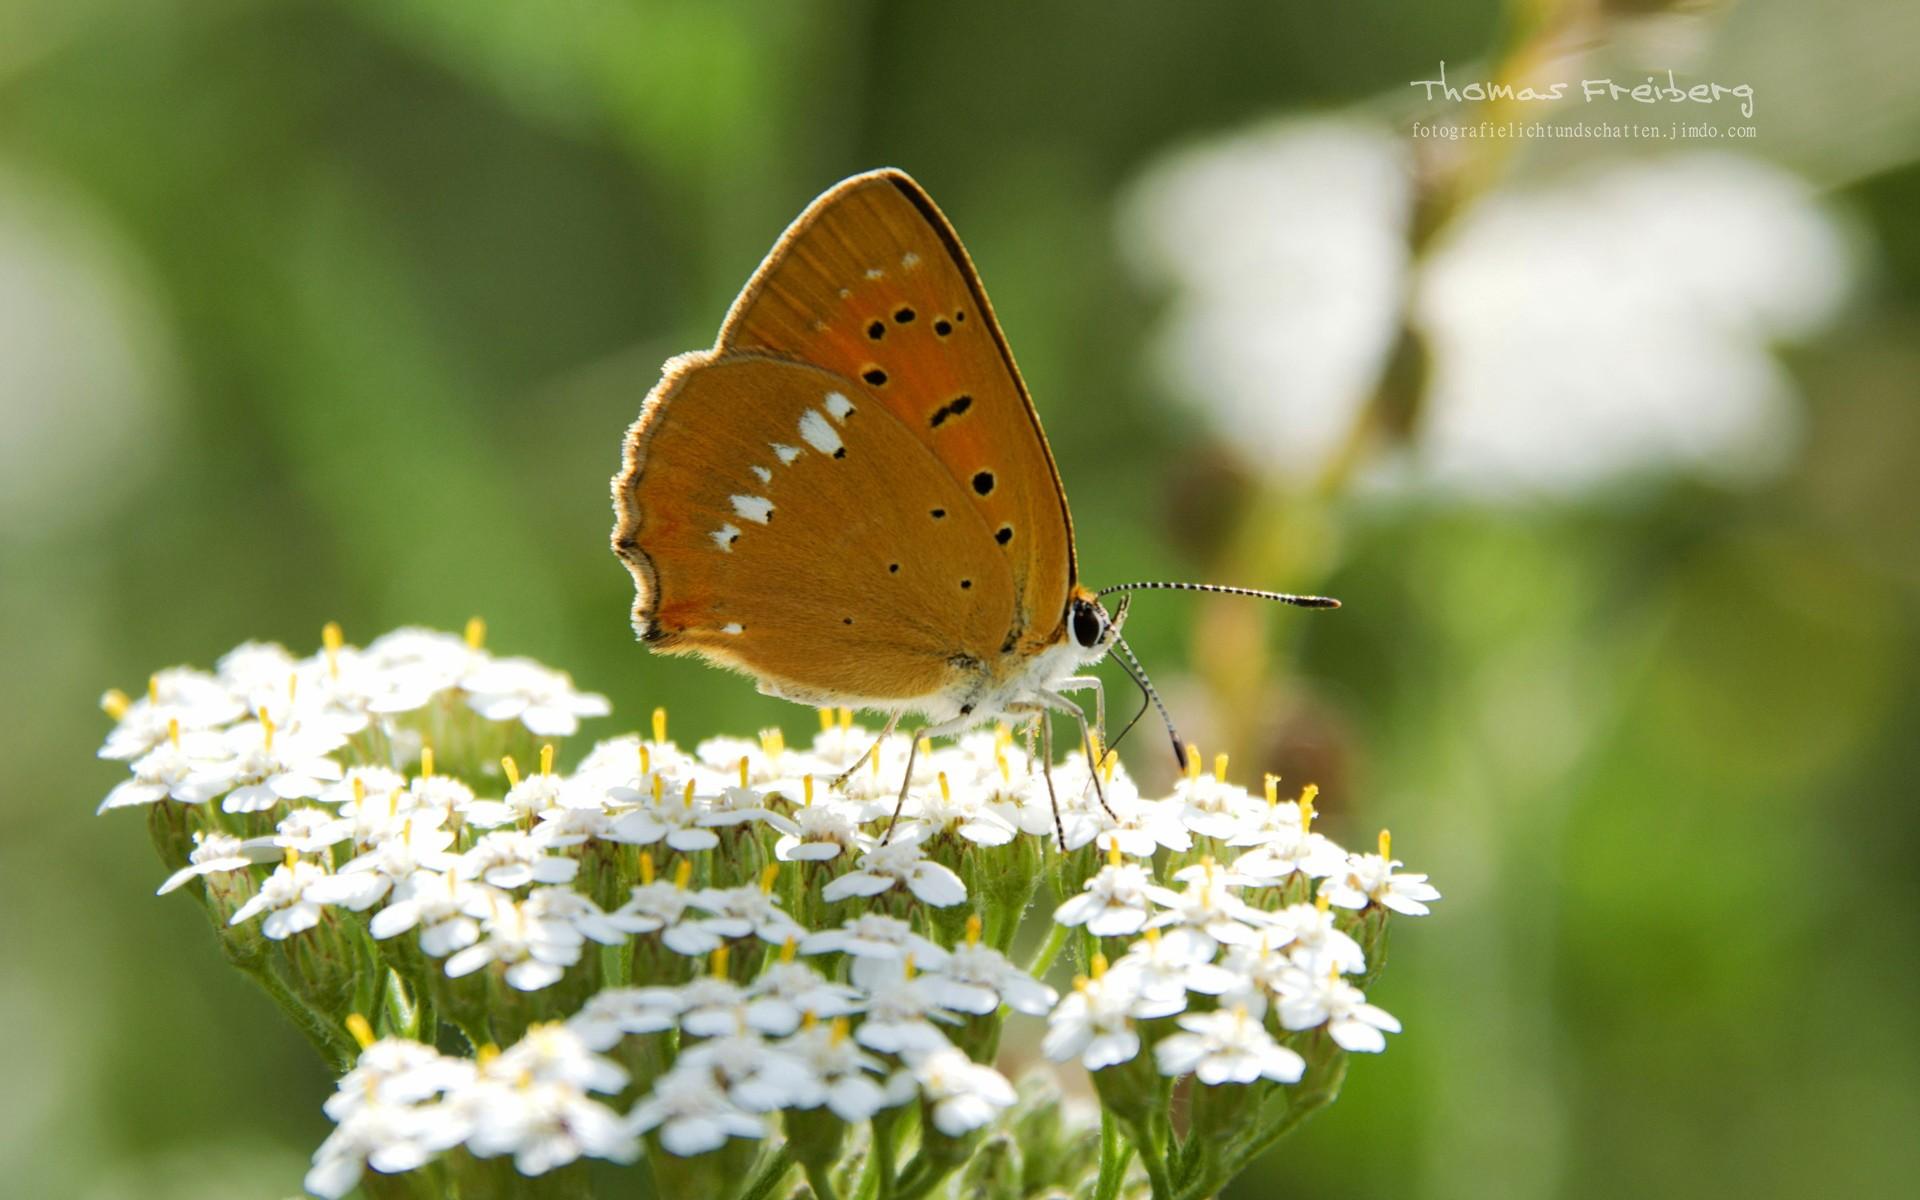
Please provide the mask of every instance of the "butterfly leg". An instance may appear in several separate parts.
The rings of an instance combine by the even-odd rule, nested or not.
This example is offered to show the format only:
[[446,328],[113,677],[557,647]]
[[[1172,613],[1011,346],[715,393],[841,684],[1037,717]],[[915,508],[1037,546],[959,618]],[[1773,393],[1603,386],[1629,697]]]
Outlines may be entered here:
[[945,736],[968,729],[976,722],[969,716],[961,716],[949,721],[922,727],[912,733],[909,754],[896,804],[881,840],[881,846],[888,844],[902,810],[910,787],[919,747],[923,739]]
[[1044,707],[1035,706],[1033,721],[1029,725],[1029,763],[1033,761],[1032,746],[1033,730],[1036,725],[1041,746],[1040,759],[1043,777],[1047,786],[1060,852],[1064,855],[1067,849],[1063,823],[1051,773],[1052,739],[1050,723],[1046,719],[1046,711]]
[[901,714],[897,712],[890,716],[885,726],[868,750],[844,771],[832,779],[830,786],[836,790],[843,790],[851,775],[871,758],[876,757],[882,744],[894,733],[901,718]]
[[1102,808],[1111,819],[1119,820],[1106,800],[1100,777],[1101,760],[1097,762],[1093,731],[1084,709],[1065,697],[1053,691],[1042,691],[1037,693],[1040,700],[1051,710],[1067,714],[1075,718],[1080,728],[1086,758],[1094,792]]
[[1062,694],[1075,691],[1090,690],[1094,691],[1096,715],[1094,721],[1094,729],[1099,733],[1103,748],[1105,744],[1105,699],[1103,682],[1098,676],[1073,676],[1060,681],[1054,690]]
[[[1070,692],[1090,689],[1094,692],[1096,713],[1092,727],[1098,735],[1102,761],[1094,766],[1104,766],[1107,757],[1114,752],[1107,746],[1105,731],[1105,701],[1103,681],[1095,676],[1073,676],[1059,682],[1054,690],[1062,694]],[[1080,800],[1083,804],[1088,793],[1098,787],[1099,770],[1090,770],[1089,780]],[[1102,808],[1107,807],[1102,796]]]

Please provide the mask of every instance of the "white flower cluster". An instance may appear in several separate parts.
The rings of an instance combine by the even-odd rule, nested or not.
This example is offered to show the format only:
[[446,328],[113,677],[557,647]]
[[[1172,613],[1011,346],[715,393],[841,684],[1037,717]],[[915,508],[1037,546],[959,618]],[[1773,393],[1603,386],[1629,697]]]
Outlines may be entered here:
[[[364,1170],[413,1171],[456,1145],[537,1175],[585,1156],[628,1161],[646,1144],[682,1157],[777,1133],[777,1113],[821,1110],[852,1124],[917,1098],[932,1129],[957,1139],[992,1123],[1016,1101],[1013,1086],[986,1061],[1005,1011],[1047,1017],[1046,1054],[1100,1070],[1133,1060],[1146,1044],[1161,1073],[1213,1084],[1298,1081],[1306,1067],[1295,1036],[1320,1029],[1344,1050],[1378,1051],[1398,1025],[1349,980],[1368,969],[1359,935],[1383,910],[1419,914],[1438,893],[1388,854],[1349,855],[1313,828],[1312,787],[1298,801],[1252,795],[1215,772],[1189,774],[1167,799],[1144,798],[1108,753],[1095,780],[1085,755],[1046,769],[1001,728],[918,754],[901,819],[887,834],[908,751],[828,712],[810,748],[789,750],[777,731],[677,748],[657,710],[651,735],[603,740],[568,774],[530,737],[566,734],[607,704],[531,661],[493,658],[469,637],[403,629],[356,651],[330,627],[321,653],[302,660],[275,646],[243,645],[210,674],[181,668],[156,674],[144,699],[107,698],[117,724],[101,753],[133,766],[102,808],[166,805],[155,834],[179,865],[159,890],[195,887],[230,938],[403,981],[426,1025],[377,1039],[362,1016],[331,1012],[364,1046],[326,1111],[337,1123],[306,1182],[317,1195],[342,1195]],[[1025,970],[1007,956],[1042,875],[1064,896],[1045,946]],[[1039,977],[1068,942],[1087,969],[1063,999]],[[475,1058],[446,1057],[430,1047],[443,1020],[480,1048]],[[502,1053],[486,1047],[502,1031],[520,1039]]]

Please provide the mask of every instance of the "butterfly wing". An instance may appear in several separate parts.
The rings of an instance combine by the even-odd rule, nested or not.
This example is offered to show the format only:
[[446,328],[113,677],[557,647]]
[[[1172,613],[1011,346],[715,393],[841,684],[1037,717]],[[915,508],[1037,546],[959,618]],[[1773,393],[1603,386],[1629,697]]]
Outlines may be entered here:
[[1015,606],[1012,573],[984,517],[922,440],[858,385],[830,371],[763,355],[704,352],[673,360],[628,434],[622,473],[615,479],[615,548],[636,579],[635,627],[657,651],[697,654],[756,676],[763,689],[805,703],[887,707],[963,689],[1001,642]]
[[722,330],[718,351],[760,351],[816,364],[858,382],[930,451],[990,532],[1012,575],[1016,605],[1013,622],[1002,633],[1003,654],[1023,644],[1026,653],[1058,640],[1076,572],[1071,523],[1059,476],[1033,406],[971,261],[948,222],[922,189],[904,173],[888,169],[850,178],[821,196],[792,224],[737,300]]

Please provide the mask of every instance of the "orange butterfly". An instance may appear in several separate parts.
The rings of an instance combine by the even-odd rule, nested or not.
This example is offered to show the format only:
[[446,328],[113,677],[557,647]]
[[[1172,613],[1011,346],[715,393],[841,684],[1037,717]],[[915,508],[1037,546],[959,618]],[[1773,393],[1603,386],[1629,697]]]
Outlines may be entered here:
[[[1064,693],[1100,685],[1084,671],[1117,645],[1127,598],[1109,615],[1099,596],[1158,586],[1229,591],[1322,608],[1336,601],[1195,584],[1127,584],[1094,593],[1079,585],[1068,502],[1037,415],[968,253],[932,200],[907,174],[887,168],[846,179],[814,201],[786,231],[730,309],[713,349],[671,358],[629,432],[613,491],[617,520],[612,543],[637,583],[633,620],[641,639],[660,653],[692,653],[753,676],[762,692],[814,706],[845,706],[887,713],[886,737],[906,712],[926,717],[912,744],[1005,716],[1071,715],[1090,754],[1095,743],[1085,712]],[[1129,654],[1127,671],[1152,696]]]

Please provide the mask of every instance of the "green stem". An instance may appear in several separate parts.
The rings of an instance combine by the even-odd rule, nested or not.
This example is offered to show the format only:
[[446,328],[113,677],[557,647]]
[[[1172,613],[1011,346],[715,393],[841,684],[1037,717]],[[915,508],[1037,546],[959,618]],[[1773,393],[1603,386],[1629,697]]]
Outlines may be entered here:
[[826,1164],[806,1164],[804,1168],[808,1184],[817,1200],[838,1200],[837,1194],[832,1184],[829,1168]]
[[1027,965],[1026,972],[1037,979],[1043,977],[1065,946],[1072,932],[1072,927],[1055,923],[1052,928],[1047,939]]
[[795,1162],[788,1147],[783,1145],[773,1155],[744,1191],[740,1195],[739,1200],[764,1200],[776,1191]]
[[1118,1123],[1109,1111],[1103,1109],[1101,1120],[1101,1141],[1099,1173],[1093,1200],[1116,1200],[1124,1178],[1126,1166],[1134,1147],[1120,1136]]
[[1129,1129],[1134,1146],[1140,1156],[1149,1178],[1153,1200],[1173,1200],[1175,1194],[1160,1147],[1153,1137],[1150,1124],[1144,1121],[1130,1123]]

